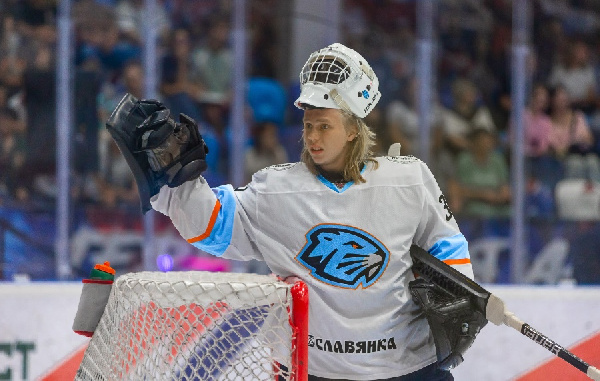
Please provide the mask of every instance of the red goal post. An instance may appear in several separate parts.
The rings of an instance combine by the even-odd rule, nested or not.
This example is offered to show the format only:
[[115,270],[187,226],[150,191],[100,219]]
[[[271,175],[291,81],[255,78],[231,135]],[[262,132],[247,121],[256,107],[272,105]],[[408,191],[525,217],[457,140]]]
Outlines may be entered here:
[[75,380],[129,380],[152,379],[177,380],[307,380],[308,330],[308,289],[301,280],[291,285],[272,276],[238,273],[193,272],[142,272],[125,274],[115,280],[106,308],[90,342],[76,376]]

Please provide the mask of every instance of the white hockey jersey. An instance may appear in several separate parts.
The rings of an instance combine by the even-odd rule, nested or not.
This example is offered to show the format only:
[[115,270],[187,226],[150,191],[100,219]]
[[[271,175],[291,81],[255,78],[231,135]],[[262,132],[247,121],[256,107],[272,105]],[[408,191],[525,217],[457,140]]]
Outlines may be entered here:
[[378,157],[379,168],[375,170],[372,162],[364,166],[362,174],[367,183],[359,184],[349,183],[340,189],[322,177],[311,174],[303,163],[276,165],[257,172],[248,186],[234,190],[229,184],[211,189],[202,178],[188,182],[175,189],[164,187],[152,200],[153,208],[169,216],[183,237],[203,251],[226,258],[241,260],[257,259],[265,261],[273,272],[282,277],[296,275],[308,284],[310,301],[309,324],[309,374],[322,377],[367,380],[396,377],[415,371],[436,361],[435,348],[428,324],[411,298],[407,283],[414,279],[409,249],[414,243],[473,278],[467,244],[431,172],[423,162],[411,156]]

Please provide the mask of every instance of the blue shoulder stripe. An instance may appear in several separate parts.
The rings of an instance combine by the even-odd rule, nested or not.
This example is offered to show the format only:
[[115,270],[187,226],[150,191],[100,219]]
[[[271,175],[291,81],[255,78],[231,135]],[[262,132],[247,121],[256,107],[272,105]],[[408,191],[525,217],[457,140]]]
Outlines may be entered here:
[[467,241],[463,234],[458,234],[453,236],[441,239],[434,244],[428,251],[430,254],[443,261],[451,259],[466,259],[470,258]]
[[209,236],[192,244],[197,248],[215,256],[222,256],[230,244],[232,238],[235,212],[236,208],[236,203],[232,185],[223,185],[212,189],[221,204],[221,208]]

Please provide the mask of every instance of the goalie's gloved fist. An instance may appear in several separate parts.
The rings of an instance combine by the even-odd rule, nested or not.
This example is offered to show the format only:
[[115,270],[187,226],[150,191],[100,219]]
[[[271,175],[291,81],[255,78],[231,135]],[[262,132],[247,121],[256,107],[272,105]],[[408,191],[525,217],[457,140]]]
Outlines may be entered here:
[[143,213],[151,209],[150,198],[159,192],[161,187],[165,185],[176,187],[187,181],[198,178],[207,167],[205,159],[208,149],[198,130],[196,122],[184,114],[180,114],[178,123],[171,117],[170,112],[163,104],[155,100],[138,100],[130,94],[126,94],[109,118],[106,124],[109,131],[125,158],[134,175],[138,188]]
[[137,127],[136,153],[146,152],[148,163],[159,186],[166,185],[170,187],[176,187],[189,180],[197,178],[207,167],[205,157],[209,150],[198,132],[198,127],[194,120],[180,113],[180,122],[176,123],[171,117],[169,109],[162,109],[154,112]]
[[457,297],[440,287],[423,279],[417,279],[408,283],[414,302],[421,307],[430,325],[435,343],[439,367],[445,370],[449,370],[459,365],[464,360],[463,356],[473,343],[478,333],[487,323],[484,313],[478,310],[471,302],[468,297]]

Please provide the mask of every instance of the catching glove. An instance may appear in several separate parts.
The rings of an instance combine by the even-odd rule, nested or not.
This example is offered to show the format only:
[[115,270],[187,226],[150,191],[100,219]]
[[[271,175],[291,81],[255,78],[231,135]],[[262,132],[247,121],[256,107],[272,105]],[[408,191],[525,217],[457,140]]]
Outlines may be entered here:
[[196,122],[184,114],[180,114],[178,123],[171,117],[170,112],[161,102],[154,100],[139,100],[127,93],[112,113],[106,124],[107,128],[115,141],[133,173],[139,191],[142,210],[144,213],[151,209],[150,198],[159,192],[162,186],[176,187],[187,181],[198,178],[207,167],[205,159],[208,149],[198,130]]

